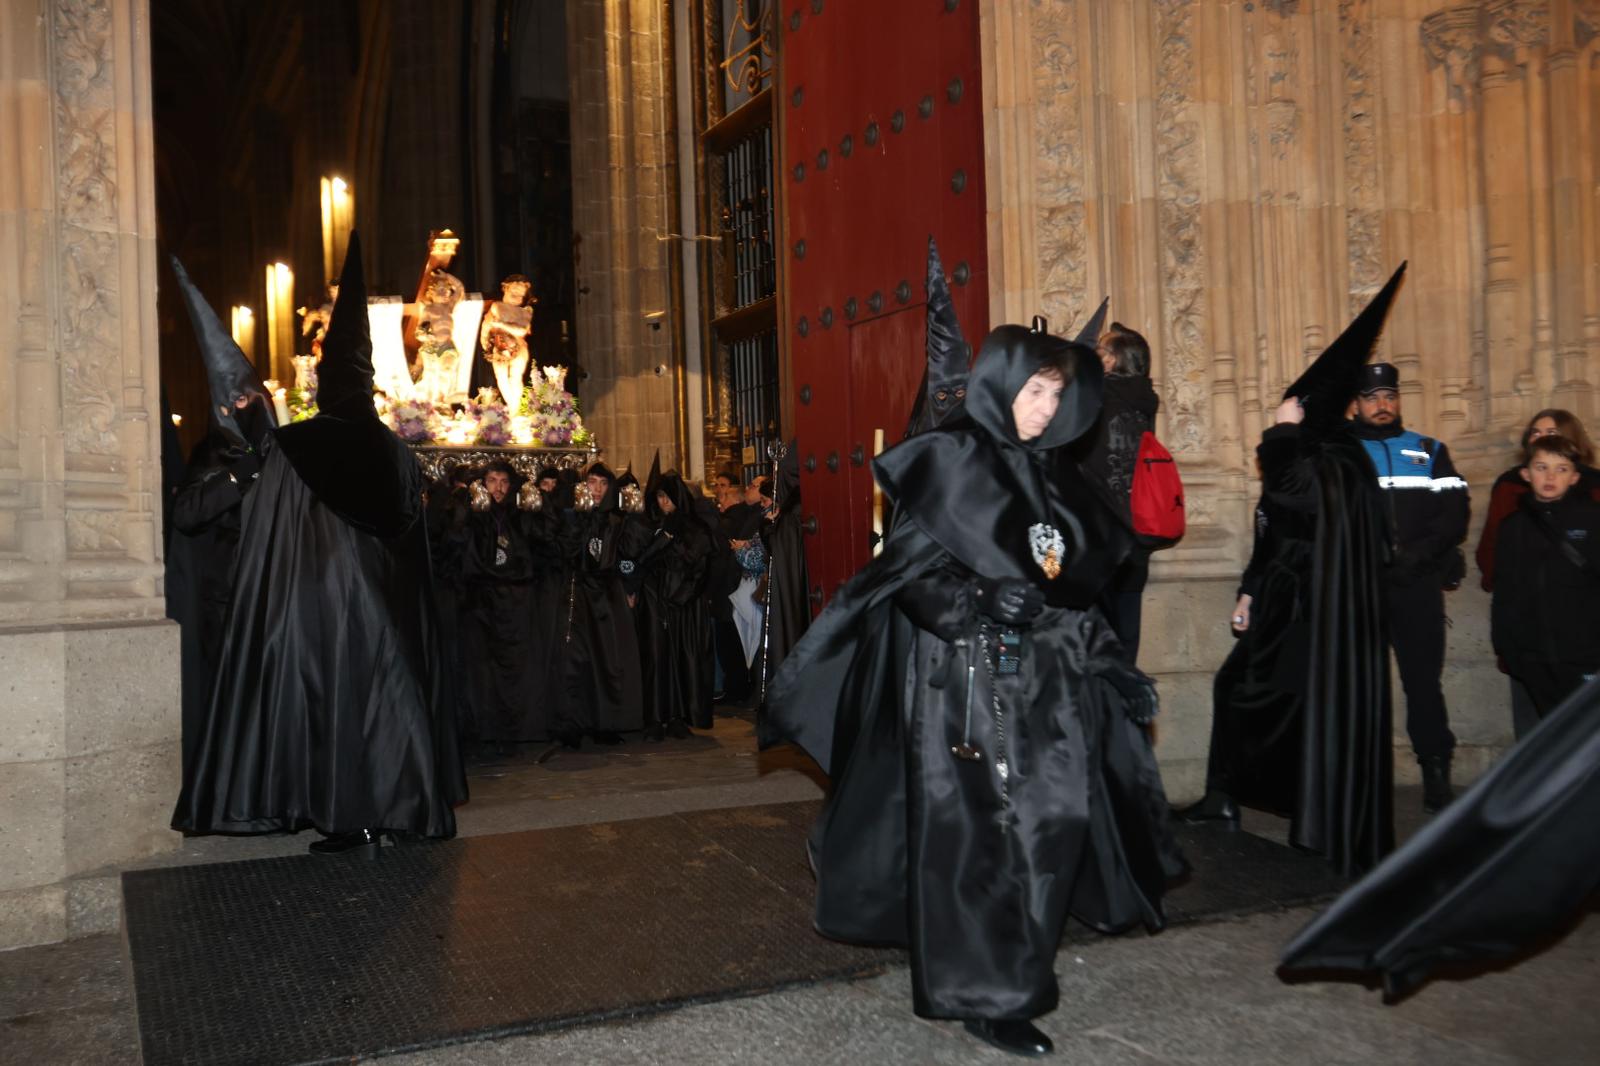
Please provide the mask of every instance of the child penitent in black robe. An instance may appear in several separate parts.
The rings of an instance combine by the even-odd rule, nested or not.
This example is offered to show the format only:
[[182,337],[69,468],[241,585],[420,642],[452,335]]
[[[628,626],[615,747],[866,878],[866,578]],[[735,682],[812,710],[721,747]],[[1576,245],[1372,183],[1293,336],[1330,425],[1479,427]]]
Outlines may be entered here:
[[638,562],[642,577],[637,603],[645,700],[645,738],[658,740],[665,734],[687,737],[690,726],[708,730],[712,725],[712,668],[711,621],[704,602],[707,567],[713,551],[712,534],[695,511],[693,499],[678,472],[668,471],[651,488],[644,505],[653,527],[649,543],[642,548]]
[[422,499],[422,474],[410,450],[378,419],[372,405],[370,347],[359,239],[352,233],[340,294],[323,348],[317,417],[277,430],[244,509],[236,581],[208,720],[197,754],[194,778],[180,797],[173,826],[193,832],[259,833],[315,827],[331,839],[313,844],[313,850],[375,849],[384,832],[448,838],[456,832],[452,806],[466,799],[466,787],[444,685]]
[[[1078,475],[1055,474],[1054,451],[1091,427],[1099,407],[1101,369],[1093,350],[1019,326],[1002,326],[985,339],[966,392],[966,414],[907,440],[875,461],[874,471],[897,516],[881,555],[843,587],[784,662],[770,690],[762,742],[792,740],[803,746],[832,778],[831,794],[809,841],[818,882],[815,925],[825,935],[851,941],[902,944],[910,947],[915,1011],[922,1016],[967,1019],[974,1032],[995,1041],[995,1023],[1033,1033],[1026,1021],[1055,1008],[1059,995],[1052,962],[1069,912],[1101,931],[1163,926],[1163,888],[1185,868],[1168,830],[1163,787],[1144,727],[1155,710],[1154,684],[1127,664],[1094,598],[1130,544],[1121,522]],[[1058,410],[1040,436],[1023,440],[1013,422],[1012,399],[1046,364],[1062,369],[1066,385]],[[996,604],[1020,593],[1043,607],[1023,625],[998,620]]]

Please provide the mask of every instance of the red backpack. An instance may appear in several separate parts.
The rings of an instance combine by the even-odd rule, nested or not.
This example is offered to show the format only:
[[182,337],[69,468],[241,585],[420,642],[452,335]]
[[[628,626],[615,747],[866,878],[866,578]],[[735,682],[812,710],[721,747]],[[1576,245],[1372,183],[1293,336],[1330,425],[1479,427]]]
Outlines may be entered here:
[[1129,502],[1134,530],[1141,537],[1168,544],[1175,542],[1184,535],[1186,524],[1183,486],[1173,456],[1150,431],[1142,434],[1134,468]]

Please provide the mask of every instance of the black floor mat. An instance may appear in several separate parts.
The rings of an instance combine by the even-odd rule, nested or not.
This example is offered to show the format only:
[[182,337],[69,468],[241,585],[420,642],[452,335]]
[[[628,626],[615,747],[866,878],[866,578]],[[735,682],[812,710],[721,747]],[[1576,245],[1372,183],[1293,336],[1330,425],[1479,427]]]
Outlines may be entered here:
[[[818,804],[792,803],[517,833],[384,850],[381,859],[303,856],[124,873],[123,887],[144,1061],[149,1066],[171,1063],[300,1063],[332,1061],[643,1014],[678,1005],[757,993],[790,985],[875,972],[904,955],[835,944],[811,929],[812,882],[802,840]],[[1321,863],[1256,837],[1199,830],[1182,838],[1196,875],[1168,899],[1175,921],[1301,902],[1338,888]]]

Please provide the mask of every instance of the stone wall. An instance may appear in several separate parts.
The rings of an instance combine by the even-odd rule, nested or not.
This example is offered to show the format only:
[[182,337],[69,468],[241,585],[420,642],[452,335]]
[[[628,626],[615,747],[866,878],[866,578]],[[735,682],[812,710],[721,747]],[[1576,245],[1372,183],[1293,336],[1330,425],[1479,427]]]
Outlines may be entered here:
[[[580,383],[585,421],[601,441],[606,462],[619,470],[630,462],[641,476],[659,448],[664,469],[677,461],[670,255],[677,255],[677,244],[656,239],[674,228],[674,149],[670,142],[669,27],[663,24],[666,6],[652,0],[568,0],[567,15],[571,94],[573,210],[577,285],[576,342],[586,379]],[[666,312],[662,318],[645,320],[651,312]]]
[[179,773],[178,629],[164,620],[155,305],[155,242],[147,9],[145,0],[0,0],[0,274],[0,319],[9,324],[0,351],[0,949],[116,925],[116,901],[103,882],[82,875],[176,846],[177,838],[166,827]]
[[[1493,477],[1512,461],[1515,436],[1535,409],[1554,403],[1592,419],[1600,364],[1600,232],[1596,218],[1600,5],[1592,0],[1492,0],[1446,5],[1434,0],[1041,0],[1028,4],[982,0],[993,321],[1024,321],[1042,311],[1062,330],[1109,293],[1112,315],[1151,338],[1163,411],[1159,432],[1177,455],[1188,487],[1191,531],[1181,546],[1157,556],[1147,597],[1143,665],[1161,678],[1166,708],[1160,750],[1175,799],[1199,790],[1209,730],[1211,676],[1231,644],[1226,620],[1248,547],[1255,444],[1284,388],[1403,259],[1411,265],[1379,354],[1401,367],[1405,421],[1447,442],[1473,486],[1475,539]],[[1508,700],[1488,647],[1487,596],[1474,586],[1451,594],[1446,694],[1468,773],[1510,741]],[[1397,768],[1415,775],[1397,712]]]

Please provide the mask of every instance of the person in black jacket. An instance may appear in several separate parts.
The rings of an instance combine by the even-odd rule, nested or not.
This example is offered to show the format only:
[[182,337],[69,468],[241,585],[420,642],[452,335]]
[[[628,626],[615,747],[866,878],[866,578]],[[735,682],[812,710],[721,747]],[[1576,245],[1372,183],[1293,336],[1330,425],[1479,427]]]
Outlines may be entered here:
[[[1103,485],[1131,528],[1129,504],[1135,466],[1142,436],[1152,431],[1160,402],[1149,376],[1151,358],[1148,343],[1140,333],[1115,322],[1099,340],[1097,350],[1105,372],[1103,409],[1090,450],[1082,463],[1084,471]],[[1100,605],[1122,644],[1128,662],[1136,663],[1139,648],[1143,592],[1148,580],[1150,549],[1136,541],[1104,592]]]
[[1543,436],[1529,443],[1530,458],[1523,472],[1531,488],[1501,525],[1495,551],[1496,586],[1492,602],[1491,629],[1493,644],[1511,674],[1528,688],[1540,718],[1550,714],[1566,697],[1600,669],[1600,505],[1588,493],[1573,490],[1582,480],[1577,446],[1560,436]]

